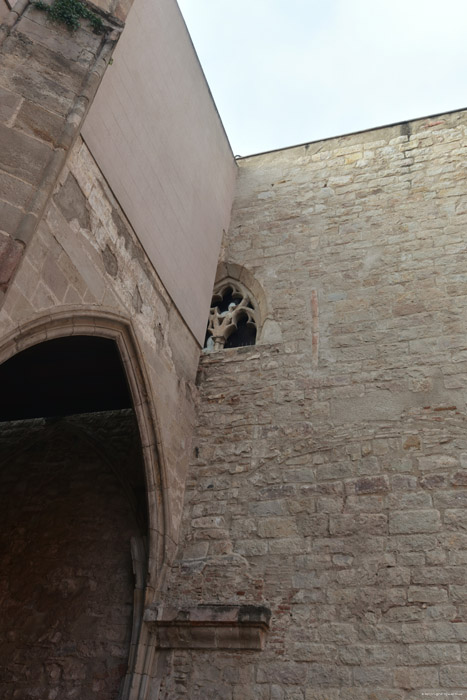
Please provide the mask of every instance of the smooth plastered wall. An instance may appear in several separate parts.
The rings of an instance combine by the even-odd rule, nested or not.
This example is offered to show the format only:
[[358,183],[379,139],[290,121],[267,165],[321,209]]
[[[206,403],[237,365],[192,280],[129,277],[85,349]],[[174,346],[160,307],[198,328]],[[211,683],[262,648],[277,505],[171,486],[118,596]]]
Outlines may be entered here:
[[174,302],[200,343],[204,338],[206,321],[222,236],[229,223],[236,169],[232,153],[182,17],[175,0],[137,0],[132,8],[124,31],[88,116],[82,134]]

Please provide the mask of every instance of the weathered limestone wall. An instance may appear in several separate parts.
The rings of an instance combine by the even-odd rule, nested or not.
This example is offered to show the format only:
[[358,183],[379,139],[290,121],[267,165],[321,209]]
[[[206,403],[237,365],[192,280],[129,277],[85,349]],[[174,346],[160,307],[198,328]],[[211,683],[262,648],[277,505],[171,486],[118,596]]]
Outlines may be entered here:
[[184,543],[169,584],[172,603],[263,603],[272,609],[271,632],[264,652],[175,651],[163,698],[199,700],[420,700],[422,693],[447,692],[466,697],[467,677],[467,428],[465,399],[467,305],[465,229],[467,223],[466,158],[467,112],[461,112],[239,160],[239,186],[230,231],[225,243],[225,261],[247,267],[261,284],[284,342],[223,351],[202,357],[200,368],[201,405],[184,511]]
[[168,560],[173,555],[178,535],[189,446],[194,418],[194,385],[200,348],[179,315],[85,145],[82,141],[77,141],[42,222],[28,247],[0,312],[0,346],[32,320],[49,318],[57,310],[70,315],[70,334],[73,334],[73,315],[85,312],[100,318],[102,314],[110,313],[131,323],[139,345],[140,361],[147,370],[150,387],[149,401],[156,418],[159,443],[157,447],[163,480],[158,487],[166,503],[165,544]]
[[17,268],[20,258],[35,232],[90,103],[93,98],[110,57],[121,28],[121,22],[115,17],[107,16],[104,22],[105,32],[95,35],[87,21],[83,21],[80,29],[72,34],[64,25],[49,23],[46,13],[21,0],[9,13],[1,12],[0,40],[0,305]]
[[[115,62],[117,90],[121,88],[121,110],[103,92],[104,110],[96,104],[96,114],[106,128],[116,115],[118,133],[95,138],[93,154],[79,134],[108,65],[131,4],[130,0],[98,0],[96,10],[104,21],[104,33],[94,34],[86,20],[76,33],[48,21],[47,16],[25,0],[18,0],[13,11],[0,7],[0,363],[30,345],[59,336],[96,334],[114,340],[119,347],[136,413],[145,470],[148,505],[148,551],[140,554],[144,565],[138,576],[138,618],[129,656],[120,649],[118,655],[128,672],[122,697],[141,700],[157,693],[157,666],[153,663],[154,641],[143,619],[143,608],[163,596],[165,575],[177,548],[197,393],[195,383],[200,347],[223,231],[229,224],[236,168],[230,148],[175,0],[139,5]],[[57,676],[47,676],[48,654],[33,661],[36,668],[42,667],[39,692],[30,685],[17,689],[18,676],[8,678],[8,693],[42,693],[46,685],[54,696]],[[79,679],[53,667],[63,680],[56,693],[86,697],[73,684],[95,677],[92,661]],[[113,694],[121,667],[108,673],[108,686],[96,686],[99,697]],[[137,166],[136,189],[119,188],[118,168],[133,176]],[[9,659],[24,658],[27,632],[20,633]],[[97,165],[93,157],[103,143],[105,158]],[[14,572],[20,579],[28,574],[21,561]],[[85,134],[90,143],[96,134],[90,125]],[[79,667],[85,656],[70,652]],[[16,606],[24,611],[26,593]],[[45,568],[38,572],[38,586],[45,575]],[[47,542],[41,560],[48,562]]]
[[0,5],[0,22],[4,20],[8,15],[11,8],[9,3],[6,2],[6,0],[1,0]]
[[[165,481],[158,486],[171,503],[166,512],[169,558],[174,554],[187,464],[186,447],[190,439],[194,413],[192,392],[200,343],[179,311],[174,293],[161,278],[167,258],[190,248],[202,262],[197,280],[189,280],[178,265],[181,294],[187,299],[194,299],[201,288],[205,297],[213,279],[223,226],[228,225],[235,168],[229,146],[175,1],[157,8],[159,23],[170,25],[182,38],[183,54],[174,60],[179,45],[164,47],[165,62],[176,64],[181,76],[196,74],[198,82],[191,101],[203,103],[197,124],[203,131],[186,131],[182,123],[173,129],[163,162],[151,151],[151,177],[161,184],[157,208],[177,206],[184,221],[198,221],[196,230],[189,230],[190,246],[175,244],[180,225],[175,216],[164,227],[164,240],[171,244],[153,264],[146,254],[141,239],[107,183],[113,168],[103,175],[78,133],[108,64],[130,6],[129,0],[100,2],[105,31],[96,35],[86,20],[78,31],[71,33],[65,26],[49,22],[46,14],[21,0],[3,22],[0,33],[1,62],[0,99],[0,345],[21,327],[62,308],[70,309],[70,318],[77,313],[114,313],[132,321],[142,353],[137,362],[150,374],[151,389],[149,401],[155,410]],[[224,182],[216,194],[199,186],[205,180],[193,166],[199,166],[196,154],[198,148],[209,154],[207,163],[222,161],[218,171],[205,166],[215,182]],[[131,57],[150,51],[155,38],[147,35],[148,47],[132,30],[119,56],[127,68]],[[147,85],[140,85],[141,106],[150,108],[143,117],[153,121],[161,104],[143,103]],[[181,91],[166,100],[168,112],[186,115],[180,104]],[[183,188],[167,164],[179,164],[182,159]],[[173,148],[178,133],[183,134],[185,153]],[[149,78],[157,86],[164,76],[151,68]],[[207,240],[201,235],[204,222],[214,238]],[[198,304],[199,328],[204,326],[203,313]]]
[[237,169],[228,141],[176,0],[136,0],[108,69],[84,124],[83,137],[131,223],[140,241],[185,321],[201,344],[204,340],[206,315],[210,300],[223,232],[228,229]]
[[132,507],[144,489],[144,476],[137,425],[132,411],[116,411],[53,421],[33,420],[0,424],[0,451],[2,456],[0,474],[0,584],[2,607],[0,626],[0,696],[5,700],[12,698],[79,698],[83,700],[115,700],[126,672],[132,627],[134,581],[129,539],[144,535],[144,503],[138,503],[142,519]]

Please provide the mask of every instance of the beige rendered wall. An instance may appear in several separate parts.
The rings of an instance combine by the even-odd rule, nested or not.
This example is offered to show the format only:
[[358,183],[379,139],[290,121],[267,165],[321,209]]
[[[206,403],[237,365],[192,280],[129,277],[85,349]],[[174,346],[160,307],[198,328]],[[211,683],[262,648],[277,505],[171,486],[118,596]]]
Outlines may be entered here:
[[175,0],[137,0],[130,12],[124,32],[86,120],[82,134],[170,295],[199,342],[204,339],[206,320],[223,230],[228,228],[236,170],[235,161],[179,9]]

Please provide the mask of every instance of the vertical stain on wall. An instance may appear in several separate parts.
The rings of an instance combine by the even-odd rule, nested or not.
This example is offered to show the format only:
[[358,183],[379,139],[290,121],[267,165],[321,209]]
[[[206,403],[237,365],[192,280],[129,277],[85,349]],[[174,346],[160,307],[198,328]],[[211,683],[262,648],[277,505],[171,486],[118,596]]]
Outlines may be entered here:
[[318,295],[316,290],[312,290],[311,295],[312,326],[312,366],[317,368],[319,359],[319,314]]

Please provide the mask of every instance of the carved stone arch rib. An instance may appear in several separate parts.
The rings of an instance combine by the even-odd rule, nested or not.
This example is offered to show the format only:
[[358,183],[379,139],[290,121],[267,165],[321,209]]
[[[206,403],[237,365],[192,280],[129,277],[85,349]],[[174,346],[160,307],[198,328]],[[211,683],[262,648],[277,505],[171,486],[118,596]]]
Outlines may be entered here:
[[[170,549],[168,526],[170,522],[165,494],[168,486],[167,472],[161,444],[159,424],[151,399],[152,394],[150,380],[145,368],[144,360],[131,321],[112,312],[100,309],[98,313],[85,310],[81,307],[69,306],[47,314],[18,327],[6,337],[0,346],[0,364],[30,347],[52,339],[78,335],[96,336],[112,339],[117,345],[128,383],[139,431],[147,492],[148,520],[148,554],[143,576],[141,547],[136,543],[132,543],[132,554],[138,585],[138,609],[137,640],[133,634],[128,672],[123,690],[120,696],[121,700],[134,700],[145,696],[149,670],[153,663],[154,647],[150,632],[143,620],[144,608],[150,606],[163,588],[168,566],[168,553]],[[144,590],[140,589],[142,577],[146,579]]]

